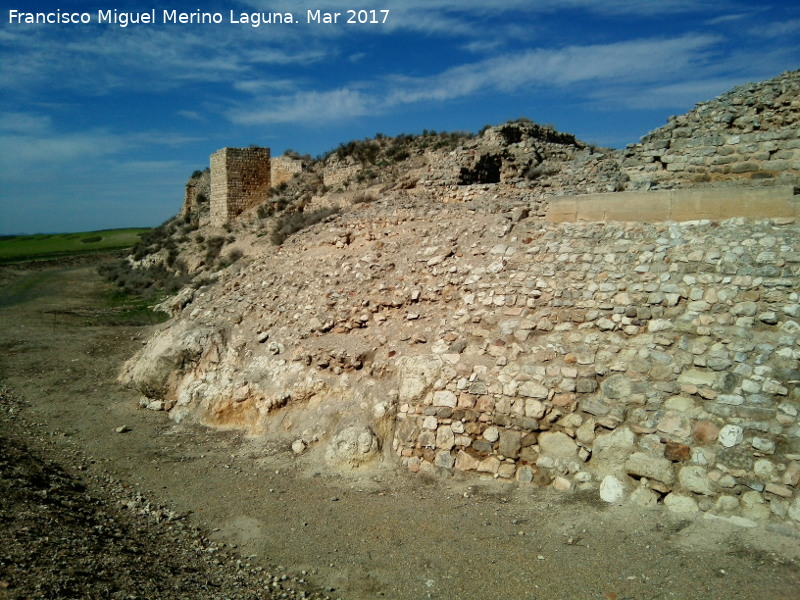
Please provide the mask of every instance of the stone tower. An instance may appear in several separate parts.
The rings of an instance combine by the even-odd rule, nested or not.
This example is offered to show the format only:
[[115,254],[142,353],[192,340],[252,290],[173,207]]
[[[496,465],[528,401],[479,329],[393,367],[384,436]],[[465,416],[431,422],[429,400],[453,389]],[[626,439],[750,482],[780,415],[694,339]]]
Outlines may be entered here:
[[222,226],[248,208],[264,202],[267,198],[271,183],[270,149],[261,147],[251,147],[247,148],[222,148],[210,156],[211,178],[211,225]]

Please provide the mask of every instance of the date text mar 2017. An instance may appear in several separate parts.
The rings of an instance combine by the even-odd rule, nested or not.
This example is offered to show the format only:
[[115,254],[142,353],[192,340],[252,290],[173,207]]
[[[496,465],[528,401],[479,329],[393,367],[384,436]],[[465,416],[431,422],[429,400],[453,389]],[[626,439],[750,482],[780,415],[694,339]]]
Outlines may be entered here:
[[386,9],[380,10],[356,10],[350,9],[343,12],[328,12],[317,9],[318,10],[307,10],[307,23],[330,24],[337,24],[341,23],[354,24],[383,24],[387,22],[389,16],[390,10]]

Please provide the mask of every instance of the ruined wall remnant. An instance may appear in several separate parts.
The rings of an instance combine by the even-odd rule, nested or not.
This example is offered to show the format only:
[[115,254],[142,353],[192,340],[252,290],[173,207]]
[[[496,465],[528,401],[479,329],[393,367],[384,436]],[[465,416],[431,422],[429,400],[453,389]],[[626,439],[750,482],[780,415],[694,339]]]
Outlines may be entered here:
[[303,172],[303,164],[302,160],[296,159],[285,155],[271,159],[271,185],[275,187],[292,179],[297,174]]
[[194,172],[187,182],[185,188],[185,194],[183,206],[180,215],[195,214],[199,211],[203,212],[208,211],[211,193],[210,188],[211,181],[210,170],[206,169],[207,170]]
[[247,148],[223,148],[210,156],[211,176],[211,223],[215,226],[221,226],[247,209],[266,200],[271,184],[270,149],[261,147],[251,147]]
[[621,153],[622,166],[632,181],[628,189],[648,189],[652,187],[671,187],[718,181],[797,182],[800,174],[800,71],[790,71],[768,81],[740,86],[709,102],[698,104],[695,109],[683,115],[670,118],[668,124],[642,138],[641,143],[629,146]]

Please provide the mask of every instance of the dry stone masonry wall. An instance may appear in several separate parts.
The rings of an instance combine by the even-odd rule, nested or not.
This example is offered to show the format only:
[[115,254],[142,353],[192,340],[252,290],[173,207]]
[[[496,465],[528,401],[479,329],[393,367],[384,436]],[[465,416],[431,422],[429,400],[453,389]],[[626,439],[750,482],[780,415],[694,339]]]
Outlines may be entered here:
[[[490,263],[474,268],[460,289],[461,301],[453,315],[465,325],[434,345],[434,353],[401,362],[398,423],[394,446],[404,465],[414,472],[440,473],[469,472],[569,489],[598,487],[605,500],[654,504],[661,501],[678,511],[707,511],[759,521],[790,516],[800,522],[800,426],[797,419],[800,408],[800,320],[798,227],[765,222],[745,228],[742,221],[657,225],[571,225],[545,228],[513,243],[499,243],[489,251]],[[475,338],[483,340],[476,353]]]
[[211,180],[211,224],[217,226],[221,226],[247,209],[265,201],[271,186],[270,159],[270,149],[261,147],[251,147],[247,148],[223,148],[210,156]]
[[211,196],[211,183],[210,170],[207,169],[201,172],[193,174],[187,182],[185,188],[185,194],[183,206],[180,215],[186,215],[197,214],[199,211],[208,210]]
[[270,159],[271,171],[271,186],[276,187],[289,181],[296,175],[303,171],[303,164],[302,160],[296,159],[285,155]]
[[622,164],[631,181],[629,189],[644,189],[721,181],[768,182],[797,182],[800,169],[800,71],[791,71],[769,81],[740,86],[712,101],[699,104],[687,114],[671,118],[668,124],[644,137],[641,143],[628,147],[622,154]]

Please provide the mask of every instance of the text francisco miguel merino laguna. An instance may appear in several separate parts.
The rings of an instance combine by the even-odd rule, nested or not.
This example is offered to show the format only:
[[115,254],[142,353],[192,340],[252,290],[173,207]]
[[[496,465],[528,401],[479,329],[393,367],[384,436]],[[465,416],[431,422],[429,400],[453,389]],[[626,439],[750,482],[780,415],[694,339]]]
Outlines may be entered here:
[[[240,12],[230,11],[227,20],[221,12],[204,12],[197,10],[190,12],[181,12],[173,9],[151,10],[139,12],[128,12],[112,9],[93,12],[72,12],[57,10],[49,12],[27,12],[11,9],[8,13],[8,24],[86,24],[94,22],[102,24],[110,24],[124,27],[135,24],[219,24],[225,22],[233,24],[248,24],[255,28],[263,24],[296,23],[301,22],[292,12]],[[327,12],[319,10],[307,10],[305,22],[310,23],[331,24],[338,23],[381,24],[387,21],[390,10],[349,10],[344,14],[340,12]]]

